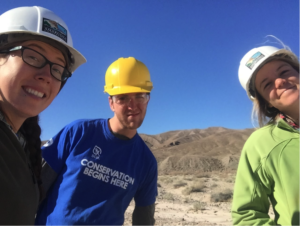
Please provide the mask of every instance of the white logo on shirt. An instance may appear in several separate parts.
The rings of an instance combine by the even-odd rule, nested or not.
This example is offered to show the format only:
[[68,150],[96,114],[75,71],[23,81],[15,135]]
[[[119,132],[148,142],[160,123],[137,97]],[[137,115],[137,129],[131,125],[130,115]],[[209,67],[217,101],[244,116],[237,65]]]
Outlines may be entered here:
[[81,161],[81,165],[85,167],[83,173],[85,175],[102,181],[121,188],[126,189],[129,187],[127,186],[131,184],[133,185],[135,181],[135,179],[128,175],[124,173],[104,166],[96,162],[90,161],[86,159],[82,159]]
[[93,150],[93,152],[92,157],[96,159],[100,159],[100,155],[102,152],[101,148],[96,145]]
[[53,143],[53,139],[52,138],[46,142],[43,146],[46,147],[51,146]]

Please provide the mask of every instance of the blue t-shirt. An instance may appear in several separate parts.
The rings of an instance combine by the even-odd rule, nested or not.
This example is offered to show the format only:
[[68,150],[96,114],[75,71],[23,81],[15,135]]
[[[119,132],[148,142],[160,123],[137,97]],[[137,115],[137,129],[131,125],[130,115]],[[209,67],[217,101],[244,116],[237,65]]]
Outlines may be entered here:
[[145,206],[154,204],[157,194],[157,163],[152,153],[137,133],[131,140],[121,140],[115,137],[109,129],[107,119],[97,119],[95,120],[78,120],[68,125],[49,141],[42,150],[43,157],[50,166],[58,175],[57,179],[49,191],[46,199],[42,204],[38,212],[36,219],[36,224],[46,224],[50,225],[61,224],[76,225],[74,224],[122,225],[124,221],[124,214],[133,197],[137,206]]

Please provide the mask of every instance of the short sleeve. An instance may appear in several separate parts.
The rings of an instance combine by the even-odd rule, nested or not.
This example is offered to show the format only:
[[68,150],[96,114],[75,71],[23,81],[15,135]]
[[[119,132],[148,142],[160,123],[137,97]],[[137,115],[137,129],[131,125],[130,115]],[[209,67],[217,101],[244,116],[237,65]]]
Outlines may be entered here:
[[64,127],[58,134],[57,134],[46,143],[42,148],[42,156],[44,159],[57,174],[61,171],[65,164],[66,160],[68,157],[73,144],[74,134],[74,133],[78,133],[78,129],[79,129],[76,121]]

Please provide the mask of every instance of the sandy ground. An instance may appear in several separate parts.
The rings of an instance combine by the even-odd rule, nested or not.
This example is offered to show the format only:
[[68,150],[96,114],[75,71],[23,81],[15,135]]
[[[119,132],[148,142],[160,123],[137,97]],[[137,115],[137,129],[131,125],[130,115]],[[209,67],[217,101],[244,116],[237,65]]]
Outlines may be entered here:
[[[155,225],[231,225],[230,210],[230,203],[211,204],[207,205],[204,210],[194,210],[193,205],[189,204],[178,204],[162,200],[157,202],[156,205],[155,217],[156,221]],[[126,216],[125,225],[131,225],[131,216],[133,209],[133,204],[127,209]]]
[[[155,205],[156,205],[155,216],[156,221],[155,225],[232,225],[230,212],[234,182],[234,174],[221,173],[217,175],[215,174],[206,174],[204,173],[199,175],[169,176],[159,176],[158,181],[158,196]],[[125,213],[125,220],[124,225],[131,225],[131,217],[134,206],[134,202],[132,202]],[[272,211],[269,216],[274,217]]]
[[[211,197],[212,193],[216,193],[228,189],[231,191],[233,186],[232,179],[227,179],[229,182],[224,181],[218,176],[211,177],[209,174],[194,176],[190,175],[180,176],[159,176],[158,183],[158,195],[156,205],[155,217],[156,221],[155,225],[231,225],[230,211],[231,203],[231,197],[225,202],[211,202]],[[130,225],[132,212],[134,207],[133,201],[126,211],[126,216],[125,225]]]

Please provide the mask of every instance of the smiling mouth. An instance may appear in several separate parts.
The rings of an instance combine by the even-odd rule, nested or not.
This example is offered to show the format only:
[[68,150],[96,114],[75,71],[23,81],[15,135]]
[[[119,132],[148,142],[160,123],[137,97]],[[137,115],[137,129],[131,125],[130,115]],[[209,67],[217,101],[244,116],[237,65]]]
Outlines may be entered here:
[[40,98],[43,98],[44,97],[44,93],[42,93],[38,91],[34,90],[30,88],[26,88],[25,91]]
[[128,114],[128,116],[132,116],[133,117],[138,115],[140,113],[136,113],[134,114]]

